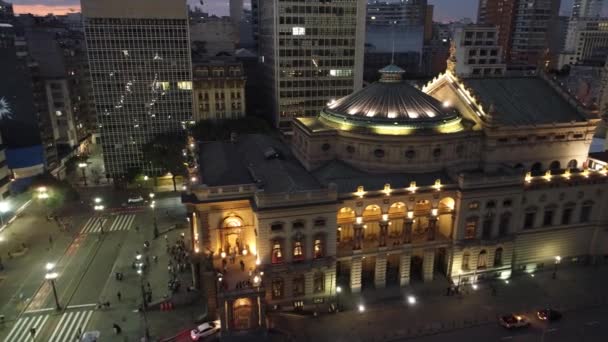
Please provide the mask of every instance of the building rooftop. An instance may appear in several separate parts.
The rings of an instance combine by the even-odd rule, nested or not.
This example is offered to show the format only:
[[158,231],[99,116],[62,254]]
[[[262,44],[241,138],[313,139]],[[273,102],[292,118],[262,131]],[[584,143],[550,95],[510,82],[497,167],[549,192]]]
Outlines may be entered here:
[[366,191],[382,190],[385,184],[390,184],[392,188],[405,188],[410,186],[410,182],[415,181],[418,186],[430,186],[434,184],[437,179],[441,179],[442,184],[452,182],[447,173],[441,171],[437,172],[413,173],[370,173],[359,170],[342,161],[334,160],[312,172],[318,181],[326,187],[331,183],[336,183],[339,193],[356,192],[358,186],[364,186]]
[[498,77],[494,78],[478,78],[462,79],[465,85],[481,103],[486,111],[493,106],[494,120],[500,125],[525,125],[576,122],[586,121],[588,119],[561,95],[546,81],[538,77]]
[[204,142],[199,144],[199,159],[201,183],[210,186],[220,186],[256,183],[258,187],[267,193],[288,192],[317,189],[321,188],[319,182],[309,173],[303,167],[295,158],[288,147],[284,143],[273,137],[259,134],[252,134],[239,136],[234,143],[229,141]]

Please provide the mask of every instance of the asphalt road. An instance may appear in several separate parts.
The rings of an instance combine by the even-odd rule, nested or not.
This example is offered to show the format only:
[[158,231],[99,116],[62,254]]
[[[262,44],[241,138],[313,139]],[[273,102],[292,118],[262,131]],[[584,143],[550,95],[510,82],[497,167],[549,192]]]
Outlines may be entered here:
[[[398,339],[397,341],[435,342],[444,341],[500,341],[523,342],[574,342],[604,342],[608,340],[608,307],[604,307],[570,312],[565,315],[560,322],[544,323],[532,317],[532,327],[516,330],[507,330],[495,324],[491,324],[470,328],[461,329],[450,332],[423,337],[415,338]],[[533,317],[532,313],[526,316]]]

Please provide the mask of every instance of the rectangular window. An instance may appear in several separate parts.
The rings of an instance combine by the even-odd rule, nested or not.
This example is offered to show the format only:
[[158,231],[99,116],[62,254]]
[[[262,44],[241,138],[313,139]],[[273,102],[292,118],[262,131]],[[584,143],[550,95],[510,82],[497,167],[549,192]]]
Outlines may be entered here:
[[565,225],[570,224],[573,211],[573,208],[565,208],[562,213],[561,224]]
[[585,205],[581,208],[580,217],[580,221],[581,223],[585,223],[590,221],[592,206],[590,205]]
[[527,212],[526,214],[525,212],[524,223],[524,229],[532,229],[534,226],[535,216],[535,212]]
[[178,89],[183,90],[192,90],[192,82],[190,81],[179,81],[181,82],[177,82],[177,85]]
[[325,219],[316,219],[314,222],[314,226],[317,227],[321,227],[325,226],[325,221],[326,223]]
[[292,27],[292,35],[297,36],[304,36],[306,33],[306,29],[303,27]]
[[544,211],[543,222],[543,226],[550,226],[554,223],[553,222],[554,211],[551,209]]
[[502,237],[506,236],[508,234],[510,219],[510,215],[506,214],[501,216],[499,224],[499,236]]
[[490,217],[484,219],[482,227],[482,238],[485,239],[490,239],[492,234],[493,219]]
[[305,280],[304,276],[297,276],[297,277],[293,279],[293,295],[296,296],[303,296],[305,293]]
[[469,218],[466,223],[465,230],[465,234],[464,238],[467,239],[475,239],[476,237],[476,233],[478,221],[478,218]]

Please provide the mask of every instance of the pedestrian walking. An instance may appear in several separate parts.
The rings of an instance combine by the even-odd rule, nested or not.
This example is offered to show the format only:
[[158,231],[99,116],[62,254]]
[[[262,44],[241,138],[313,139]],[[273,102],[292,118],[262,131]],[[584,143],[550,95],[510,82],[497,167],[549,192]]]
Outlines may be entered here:
[[117,298],[119,302],[121,301],[121,297],[122,297],[120,290],[118,293],[117,291]]
[[121,334],[122,329],[121,328],[118,324],[114,323],[113,326],[113,328],[116,335]]

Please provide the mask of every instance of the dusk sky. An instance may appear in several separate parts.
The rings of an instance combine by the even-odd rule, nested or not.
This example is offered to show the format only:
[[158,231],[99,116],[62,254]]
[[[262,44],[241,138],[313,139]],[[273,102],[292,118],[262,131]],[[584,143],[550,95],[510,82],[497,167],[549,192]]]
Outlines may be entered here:
[[[44,15],[48,13],[62,14],[71,11],[79,11],[79,0],[13,0],[16,13],[32,13],[40,15]],[[478,0],[429,0],[429,3],[435,5],[435,20],[440,21],[458,20],[464,17],[475,19],[476,15]],[[204,10],[217,15],[228,15],[228,0],[205,0]],[[569,12],[572,0],[562,0],[562,12]],[[199,4],[199,0],[187,0],[192,4]]]

